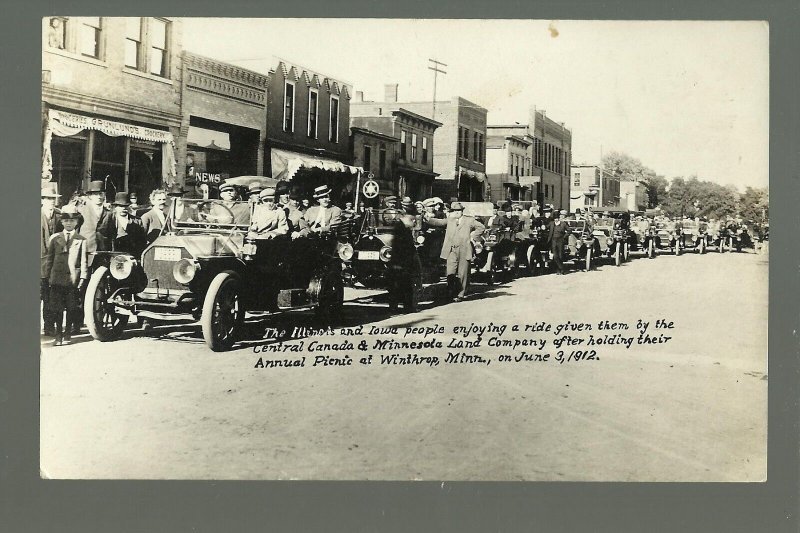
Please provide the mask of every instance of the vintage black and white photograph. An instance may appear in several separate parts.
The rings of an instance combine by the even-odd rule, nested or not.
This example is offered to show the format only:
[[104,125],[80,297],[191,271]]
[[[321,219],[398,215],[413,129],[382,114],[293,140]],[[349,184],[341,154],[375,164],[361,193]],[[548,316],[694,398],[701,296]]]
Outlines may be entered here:
[[762,21],[644,21],[81,17],[64,15],[42,18],[40,477],[47,479],[759,482],[767,478],[769,199],[769,25]]

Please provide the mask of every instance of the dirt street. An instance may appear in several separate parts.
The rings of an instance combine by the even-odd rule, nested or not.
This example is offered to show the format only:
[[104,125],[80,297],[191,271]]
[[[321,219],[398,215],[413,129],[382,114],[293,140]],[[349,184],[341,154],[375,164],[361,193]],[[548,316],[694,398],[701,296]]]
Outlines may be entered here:
[[[604,264],[595,271],[527,278],[492,287],[477,285],[469,301],[444,305],[426,303],[417,314],[394,314],[364,291],[350,290],[340,326],[415,327],[481,324],[590,323],[596,329],[599,321],[634,323],[647,320],[651,336],[658,318],[675,325],[660,332],[673,338],[664,344],[595,346],[598,360],[503,363],[498,355],[536,352],[536,348],[490,348],[484,345],[479,349],[425,351],[445,358],[449,352],[477,353],[491,359],[490,363],[418,365],[353,364],[349,366],[311,366],[315,355],[342,356],[333,352],[308,353],[305,368],[255,368],[260,357],[298,359],[302,354],[259,353],[264,327],[313,326],[308,312],[248,323],[249,339],[226,353],[213,353],[203,344],[198,325],[167,325],[145,332],[132,327],[119,342],[100,343],[83,334],[72,346],[50,347],[44,338],[41,362],[41,475],[52,478],[454,480],[757,481],[766,477],[767,367],[767,256],[710,252],[706,255],[660,256],[653,260],[638,257],[620,267]],[[334,336],[301,338],[287,344],[338,343],[360,340],[359,336]],[[422,335],[398,336],[397,341],[422,340]],[[557,353],[551,343],[542,352]],[[386,351],[403,355],[409,350]]]

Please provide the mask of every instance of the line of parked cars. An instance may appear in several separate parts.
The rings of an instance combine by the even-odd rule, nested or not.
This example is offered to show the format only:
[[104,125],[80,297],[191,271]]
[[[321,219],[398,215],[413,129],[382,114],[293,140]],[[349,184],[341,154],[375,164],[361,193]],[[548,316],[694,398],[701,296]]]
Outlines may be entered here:
[[[85,322],[92,337],[103,342],[119,339],[131,315],[157,321],[199,319],[206,344],[214,351],[228,350],[240,336],[246,311],[274,312],[312,308],[321,324],[333,323],[342,310],[345,285],[386,290],[390,307],[412,312],[418,308],[424,285],[442,280],[444,265],[439,258],[445,230],[424,225],[423,216],[396,209],[370,209],[331,228],[330,232],[299,238],[254,239],[248,234],[249,217],[234,216],[233,209],[219,200],[179,199],[170,211],[165,229],[140,255],[117,251],[96,252],[84,304]],[[653,259],[659,250],[704,252],[710,247],[740,250],[745,244],[742,234],[710,230],[708,224],[632,221],[630,212],[615,210],[598,220],[570,220],[571,233],[564,254],[587,271],[603,259],[620,266],[637,251]],[[550,271],[550,259],[546,231],[534,224],[524,233],[513,227],[489,228],[473,242],[472,280],[492,284],[522,275],[538,275]],[[492,203],[465,203],[465,209],[484,222],[492,215]]]

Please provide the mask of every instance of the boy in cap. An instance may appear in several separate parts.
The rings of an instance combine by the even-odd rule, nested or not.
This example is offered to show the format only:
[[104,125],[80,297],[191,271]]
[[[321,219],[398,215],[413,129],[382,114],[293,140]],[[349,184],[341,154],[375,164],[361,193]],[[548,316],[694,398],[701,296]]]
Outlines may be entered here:
[[[86,240],[75,230],[80,214],[75,206],[68,205],[63,208],[60,215],[63,231],[53,234],[50,239],[46,258],[42,271],[42,281],[47,280],[50,292],[49,298],[50,310],[55,319],[55,338],[54,345],[69,344],[79,308],[79,293],[86,283],[89,273]],[[62,324],[66,313],[65,328]]]
[[331,190],[326,184],[315,188],[314,193],[314,197],[317,201],[318,205],[311,207],[305,212],[304,217],[309,226],[309,230],[314,233],[325,233],[329,231],[331,226],[340,223],[342,219],[341,210],[337,207],[331,205],[330,194]]
[[47,256],[49,242],[52,235],[63,230],[60,218],[61,211],[55,207],[57,199],[61,196],[57,193],[57,183],[48,182],[42,186],[41,197],[41,240],[40,240],[42,279],[40,298],[42,302],[42,315],[44,326],[44,335],[55,336],[55,318],[49,307],[49,283],[44,273],[44,267]]

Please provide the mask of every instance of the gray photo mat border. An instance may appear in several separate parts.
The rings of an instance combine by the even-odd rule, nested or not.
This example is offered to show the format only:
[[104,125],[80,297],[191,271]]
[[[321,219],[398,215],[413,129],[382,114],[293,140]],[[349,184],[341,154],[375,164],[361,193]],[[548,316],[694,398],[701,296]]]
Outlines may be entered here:
[[[798,126],[798,8],[796,2],[776,1],[759,3],[718,1],[672,4],[655,1],[619,0],[604,2],[451,2],[447,3],[346,1],[268,2],[195,0],[190,7],[173,0],[143,0],[115,7],[90,0],[71,0],[59,3],[25,2],[8,9],[0,22],[5,57],[3,121],[7,131],[2,148],[7,191],[26,200],[8,203],[3,212],[10,243],[19,250],[5,256],[2,300],[3,355],[0,359],[0,411],[3,415],[0,448],[0,531],[233,531],[257,529],[271,531],[493,531],[540,530],[581,531],[797,531],[798,498],[798,349],[796,336],[799,296],[797,235],[799,231]],[[770,175],[772,232],[770,249],[768,479],[767,483],[390,482],[294,481],[233,482],[187,481],[58,481],[39,479],[39,357],[37,277],[34,201],[40,162],[41,79],[35,65],[40,63],[40,17],[57,14],[277,17],[502,18],[644,20],[767,20],[770,25]]]

